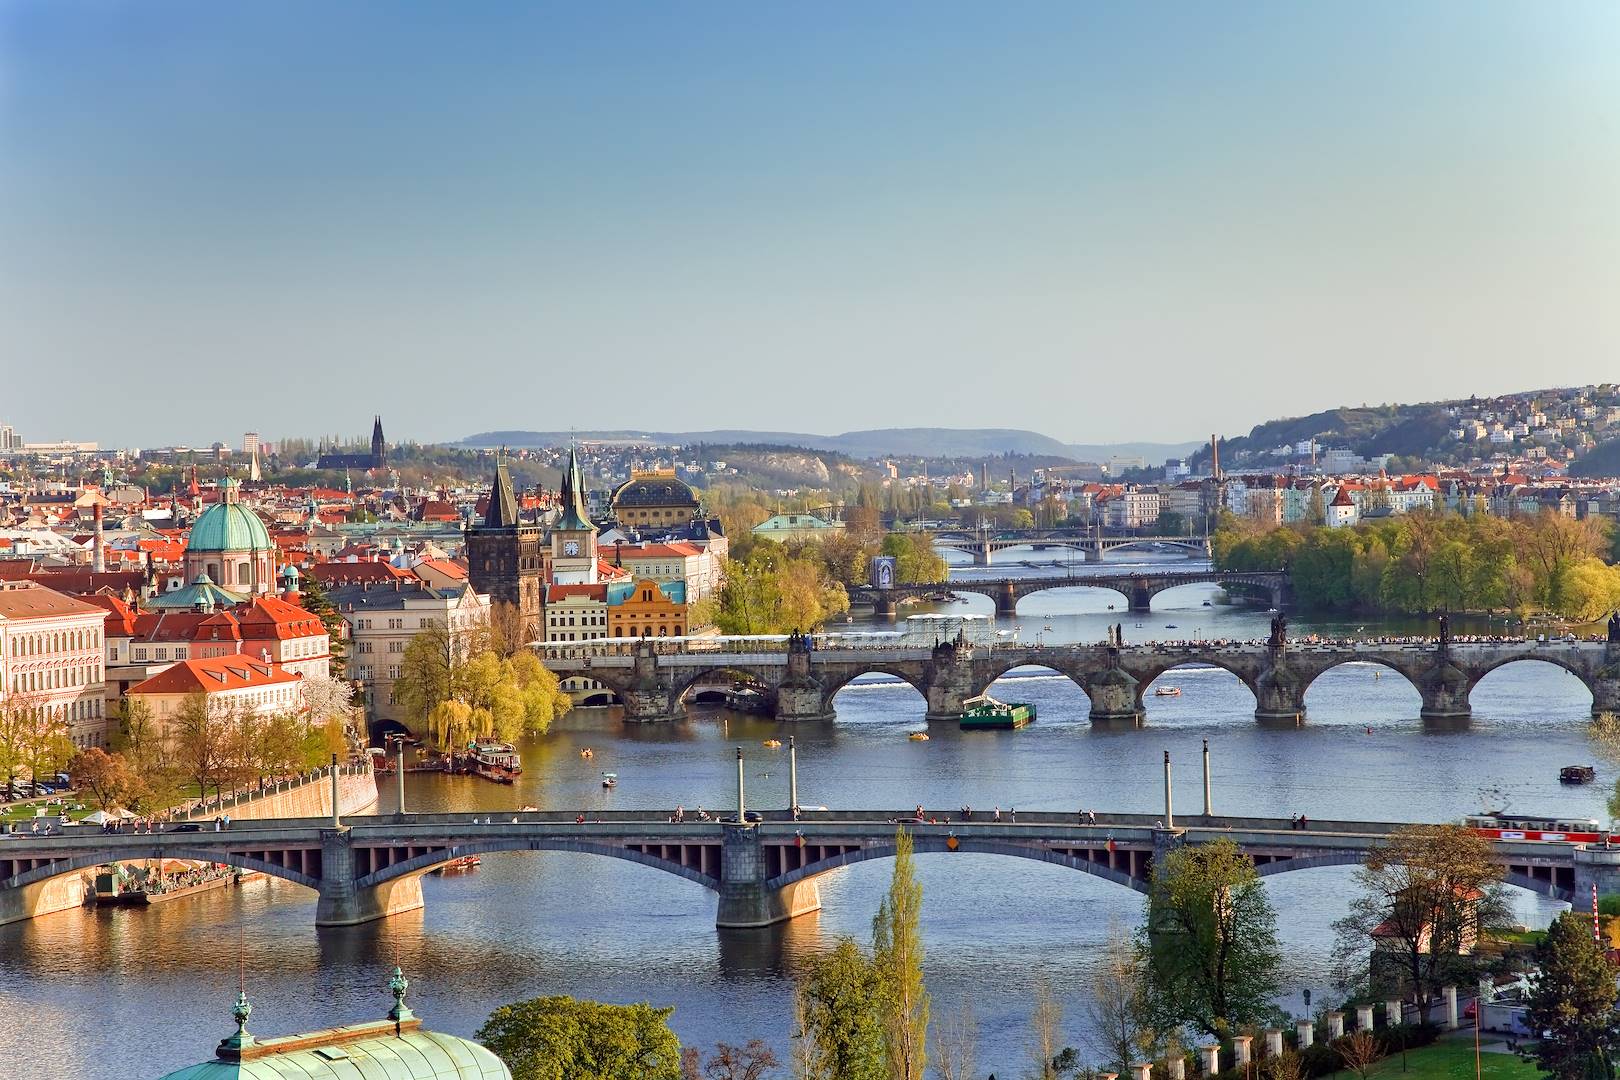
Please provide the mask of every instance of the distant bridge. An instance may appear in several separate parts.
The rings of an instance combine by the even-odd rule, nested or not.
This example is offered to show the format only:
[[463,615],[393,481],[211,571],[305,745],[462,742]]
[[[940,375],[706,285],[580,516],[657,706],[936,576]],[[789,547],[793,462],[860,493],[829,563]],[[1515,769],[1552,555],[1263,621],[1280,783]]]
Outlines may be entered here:
[[[296,819],[239,822],[219,833],[81,834],[0,839],[0,924],[32,918],[50,892],[85,892],[84,873],[106,864],[171,859],[224,864],[290,881],[318,892],[316,923],[325,926],[355,925],[423,906],[420,876],[459,857],[509,851],[568,851],[620,859],[672,874],[718,893],[717,926],[735,929],[769,925],[821,907],[816,878],[840,867],[891,856],[901,818],[922,855],[993,854],[1065,866],[1145,893],[1155,861],[1175,846],[1228,838],[1248,853],[1263,876],[1308,868],[1359,863],[1399,825],[1394,823],[1314,821],[1303,831],[1284,819],[1208,816],[1174,819],[1175,828],[1148,814],[1107,814],[1082,824],[1072,814],[1024,813],[1012,820],[994,821],[982,810],[966,822],[958,810],[925,810],[925,824],[910,821],[910,810],[808,812],[797,822],[786,811],[769,812],[759,825],[673,819],[672,809],[600,812],[581,825],[569,814],[552,812],[404,815],[352,818],[338,827],[328,820]],[[1593,881],[1605,892],[1620,890],[1620,852],[1549,843],[1498,841],[1494,847],[1509,882],[1558,899],[1587,894]]]
[[1229,591],[1261,596],[1278,610],[1292,605],[1292,588],[1287,571],[1241,571],[1197,570],[1128,574],[1091,573],[997,578],[954,578],[939,584],[902,584],[883,588],[859,586],[847,589],[851,604],[871,605],[877,615],[893,617],[899,604],[948,594],[973,593],[990,597],[995,602],[997,615],[1014,616],[1018,599],[1039,591],[1086,586],[1111,590],[1126,597],[1129,612],[1149,612],[1152,597],[1166,590],[1190,584],[1213,583],[1227,587]]
[[943,642],[931,647],[885,645],[864,647],[791,639],[779,645],[754,639],[657,643],[552,643],[536,646],[547,667],[560,676],[596,680],[623,703],[626,719],[640,721],[675,719],[684,715],[682,700],[692,685],[735,674],[747,677],[774,696],[776,717],[787,722],[832,719],[836,693],[862,674],[885,673],[906,682],[925,697],[929,720],[959,720],[970,702],[986,694],[994,682],[1017,667],[1041,667],[1066,676],[1086,690],[1093,722],[1139,722],[1144,714],[1144,692],[1159,675],[1183,665],[1211,665],[1232,673],[1255,695],[1257,721],[1303,722],[1306,690],[1325,671],[1347,663],[1373,663],[1401,674],[1419,693],[1423,720],[1465,720],[1472,714],[1468,695],[1483,677],[1501,665],[1522,660],[1540,660],[1569,670],[1592,693],[1594,717],[1620,713],[1620,641],[1505,641],[1457,642],[1446,640],[1287,642],[1280,644],[1229,641],[1153,642],[1118,647],[1104,644],[976,646],[966,642]]
[[1085,562],[1101,562],[1105,552],[1120,548],[1139,547],[1171,548],[1183,552],[1190,558],[1209,558],[1211,551],[1208,536],[1105,536],[1088,529],[1015,530],[1000,531],[948,529],[933,534],[934,547],[967,552],[973,555],[975,565],[990,566],[995,552],[1017,547],[1048,548],[1066,548],[1081,551]]

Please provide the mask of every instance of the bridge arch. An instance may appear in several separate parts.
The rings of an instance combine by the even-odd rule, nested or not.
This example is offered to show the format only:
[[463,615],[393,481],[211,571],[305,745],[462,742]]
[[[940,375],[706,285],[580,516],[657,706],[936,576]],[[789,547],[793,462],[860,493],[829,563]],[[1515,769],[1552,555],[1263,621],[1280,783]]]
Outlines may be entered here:
[[80,853],[22,873],[0,882],[0,889],[22,888],[54,878],[110,864],[123,864],[157,859],[222,864],[249,871],[257,871],[318,891],[319,879],[290,868],[240,853],[201,849],[164,847],[135,854],[127,850],[103,850]]
[[995,664],[978,673],[974,681],[973,697],[988,695],[997,682],[1007,677],[1013,672],[1028,669],[1032,675],[1049,675],[1065,679],[1080,691],[1089,710],[1088,673],[1081,669],[1056,662],[1046,663],[1041,661],[1052,658],[1028,657],[1021,660]]
[[[1002,840],[959,837],[956,851],[949,849],[946,837],[913,835],[913,849],[915,854],[993,854],[1047,863],[1081,871],[1146,894],[1148,878],[1145,866],[1140,877],[1133,877],[1126,871],[1033,844],[1019,844]],[[848,865],[895,856],[893,841],[868,845],[814,862],[768,879],[765,883],[766,889],[777,890]]]
[[[1358,866],[1364,863],[1368,852],[1342,850],[1264,861],[1256,860],[1256,875],[1263,878],[1295,871],[1327,867]],[[1573,890],[1548,879],[1535,877],[1521,870],[1508,868],[1502,882],[1538,895],[1569,902],[1573,897]]]
[[848,668],[831,675],[822,684],[822,698],[826,710],[831,711],[833,707],[833,700],[839,692],[863,675],[876,674],[886,674],[900,680],[918,692],[926,702],[928,695],[926,678],[907,670],[904,666],[895,664],[874,663],[870,664],[850,664]]
[[[1551,651],[1540,653],[1532,646],[1527,646],[1523,653],[1496,658],[1482,664],[1469,665],[1467,691],[1471,700],[1474,693],[1492,674],[1514,665],[1548,665],[1563,670],[1573,677],[1585,692],[1585,708],[1589,711],[1595,699],[1594,688],[1588,680],[1588,672],[1575,664],[1567,657]],[[1558,680],[1563,685],[1546,687],[1548,691],[1556,694],[1567,688],[1568,680]],[[1487,685],[1486,701],[1489,702],[1490,689]]]
[[[1422,692],[1412,674],[1380,657],[1350,657],[1337,662],[1302,669],[1298,700],[1309,715],[1319,719],[1325,717],[1332,723],[1336,714],[1347,717],[1353,712],[1359,725],[1363,723],[1367,707],[1388,709],[1388,716],[1414,718],[1420,714],[1422,706]],[[1372,676],[1379,684],[1376,688],[1359,690],[1353,710],[1343,711],[1322,703],[1321,693],[1330,692],[1328,686],[1348,687],[1357,674],[1356,669],[1370,666],[1376,670]],[[1315,705],[1309,695],[1312,690],[1321,687]],[[1390,672],[1399,677],[1386,679],[1381,676]]]
[[1209,667],[1218,669],[1232,676],[1248,690],[1258,703],[1260,696],[1260,690],[1255,676],[1231,660],[1218,653],[1206,652],[1200,650],[1139,666],[1131,666],[1126,669],[1138,680],[1137,690],[1138,706],[1142,705],[1150,687],[1156,680],[1177,669]]
[[714,891],[720,886],[717,878],[690,867],[628,847],[559,837],[535,838],[497,838],[456,844],[424,853],[381,869],[356,880],[356,888],[370,888],[403,878],[421,875],[463,856],[526,851],[554,851],[596,855],[614,858],[663,871],[696,883]]
[[1299,672],[1301,679],[1299,691],[1302,700],[1313,684],[1323,675],[1351,664],[1366,663],[1396,673],[1421,697],[1422,693],[1420,665],[1425,668],[1433,663],[1433,654],[1426,654],[1420,658],[1419,663],[1411,666],[1402,666],[1386,656],[1372,653],[1345,656],[1341,658],[1331,658],[1326,662],[1317,662],[1308,666],[1290,664],[1291,669]]
[[670,687],[670,702],[672,707],[678,711],[687,693],[693,686],[706,679],[717,677],[731,677],[742,676],[756,683],[767,683],[771,680],[761,678],[759,672],[750,669],[747,665],[717,663],[711,665],[692,668],[673,678]]

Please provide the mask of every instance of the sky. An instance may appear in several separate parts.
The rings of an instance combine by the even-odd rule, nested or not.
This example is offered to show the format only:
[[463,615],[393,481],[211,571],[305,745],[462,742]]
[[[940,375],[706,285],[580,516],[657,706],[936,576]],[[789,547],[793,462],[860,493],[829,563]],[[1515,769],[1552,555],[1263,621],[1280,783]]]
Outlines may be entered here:
[[825,433],[888,426],[1025,427],[1073,442],[1197,439],[1340,404],[1421,400],[1620,379],[1620,3],[1467,0],[1166,4],[1080,2],[514,3],[0,0],[0,418],[31,441],[70,438],[133,446],[368,431],[381,412],[391,439],[448,440],[487,429],[783,429]]

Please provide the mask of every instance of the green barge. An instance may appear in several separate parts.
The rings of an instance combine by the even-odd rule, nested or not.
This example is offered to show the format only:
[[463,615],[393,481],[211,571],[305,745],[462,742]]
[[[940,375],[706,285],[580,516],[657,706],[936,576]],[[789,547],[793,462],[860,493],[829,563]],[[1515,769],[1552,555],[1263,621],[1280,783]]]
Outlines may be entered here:
[[969,706],[959,723],[962,730],[1011,730],[1024,727],[1036,719],[1036,706],[1028,703],[1003,703],[984,699]]

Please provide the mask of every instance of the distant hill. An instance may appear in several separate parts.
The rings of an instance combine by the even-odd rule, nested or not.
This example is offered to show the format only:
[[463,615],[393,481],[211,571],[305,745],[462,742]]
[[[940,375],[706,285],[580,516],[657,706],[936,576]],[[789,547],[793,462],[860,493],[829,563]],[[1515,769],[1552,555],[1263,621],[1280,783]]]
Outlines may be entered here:
[[1107,461],[1112,455],[1141,456],[1151,465],[1188,453],[1201,443],[1171,443],[1069,444],[1036,432],[1017,429],[896,428],[855,431],[832,436],[791,432],[735,430],[685,431],[588,430],[571,432],[493,431],[471,435],[462,440],[462,445],[477,447],[565,446],[572,439],[594,442],[643,442],[655,444],[765,445],[827,451],[862,459],[896,456],[915,457],[983,457],[1010,454],[1034,455],[1080,461]]

